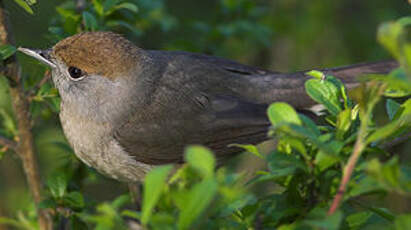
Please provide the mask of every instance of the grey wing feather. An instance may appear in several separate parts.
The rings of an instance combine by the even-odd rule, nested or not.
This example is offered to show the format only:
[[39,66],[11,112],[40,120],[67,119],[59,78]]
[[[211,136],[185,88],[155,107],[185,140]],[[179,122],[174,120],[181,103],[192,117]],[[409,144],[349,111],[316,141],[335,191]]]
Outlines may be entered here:
[[139,161],[150,164],[161,164],[182,161],[185,146],[191,144],[202,144],[212,149],[219,159],[242,151],[238,148],[228,148],[227,145],[234,143],[255,144],[266,139],[266,135],[268,124],[265,113],[267,105],[252,102],[231,90],[229,83],[225,81],[238,75],[251,74],[263,71],[259,69],[250,67],[226,60],[199,55],[191,56],[178,52],[161,57],[162,53],[155,51],[156,60],[163,59],[161,77],[150,83],[155,86],[154,93],[149,94],[153,96],[146,108],[144,113],[149,115],[145,117],[141,117],[141,111],[137,111],[130,118],[127,123],[123,124],[115,133],[115,137],[122,148]]

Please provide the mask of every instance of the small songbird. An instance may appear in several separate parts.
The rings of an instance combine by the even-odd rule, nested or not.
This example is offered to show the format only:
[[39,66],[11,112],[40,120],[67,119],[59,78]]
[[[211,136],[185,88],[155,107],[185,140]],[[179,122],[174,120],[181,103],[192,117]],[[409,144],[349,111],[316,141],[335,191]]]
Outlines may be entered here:
[[[299,109],[307,108],[315,104],[305,93],[304,83],[307,78],[303,72],[288,74],[268,71],[244,65],[222,58],[186,52],[143,50],[116,33],[108,32],[88,32],[75,35],[62,40],[49,50],[32,50],[20,47],[19,50],[43,62],[51,67],[53,81],[61,96],[60,120],[65,134],[75,153],[84,163],[115,179],[128,182],[139,182],[154,165],[183,162],[183,148],[190,144],[200,144],[211,148],[219,160],[241,152],[240,148],[226,146],[233,143],[256,144],[267,139],[267,129],[269,125],[266,115],[266,108],[270,103],[278,101],[286,102]],[[327,70],[350,86],[355,82],[355,77],[364,73],[386,73],[396,67],[396,62],[379,62],[332,69]]]

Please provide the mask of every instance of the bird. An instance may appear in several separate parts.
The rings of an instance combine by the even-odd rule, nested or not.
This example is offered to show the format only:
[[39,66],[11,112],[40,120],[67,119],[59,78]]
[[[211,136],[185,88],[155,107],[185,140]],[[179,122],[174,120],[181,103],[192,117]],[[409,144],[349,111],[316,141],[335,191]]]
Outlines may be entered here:
[[[267,132],[270,125],[266,115],[266,109],[273,102],[285,102],[302,111],[316,104],[305,92],[304,83],[308,78],[303,71],[292,73],[282,73],[245,65],[223,58],[201,54],[179,51],[146,50],[138,47],[121,35],[111,32],[84,32],[63,39],[49,49],[39,50],[19,48],[20,51],[37,59],[50,67],[52,72],[52,80],[61,97],[60,121],[65,135],[78,158],[101,173],[117,180],[131,183],[142,181],[147,173],[155,166],[165,164],[179,164],[183,162],[183,154],[185,146],[196,144],[205,146],[212,150],[218,160],[229,158],[244,151],[237,147],[229,147],[230,144],[257,144],[268,139]],[[386,73],[398,66],[394,61],[382,61],[328,69],[329,73],[341,79],[349,88],[357,84],[357,76],[368,73]]]

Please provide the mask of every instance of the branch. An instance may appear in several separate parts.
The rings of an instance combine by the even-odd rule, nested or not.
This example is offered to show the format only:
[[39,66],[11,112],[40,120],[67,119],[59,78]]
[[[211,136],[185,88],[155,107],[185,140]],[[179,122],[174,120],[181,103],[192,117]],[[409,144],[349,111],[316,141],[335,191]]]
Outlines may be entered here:
[[7,148],[7,149],[16,150],[17,144],[16,142],[4,137],[0,136],[0,146],[3,146]]
[[50,70],[47,69],[45,73],[44,74],[43,78],[32,88],[28,94],[28,95],[30,98],[30,100],[32,96],[35,95],[38,90],[51,78],[51,75]]
[[337,210],[341,203],[349,181],[356,164],[365,146],[363,143],[361,138],[358,138],[355,144],[353,152],[347,164],[344,168],[343,175],[339,188],[336,195],[335,196],[331,206],[328,212],[328,215],[331,215]]
[[[42,201],[41,192],[41,182],[37,163],[34,151],[33,138],[31,130],[31,124],[32,122],[29,111],[29,102],[25,95],[25,91],[23,87],[23,83],[21,80],[20,69],[14,54],[13,56],[6,61],[5,76],[10,80],[10,91],[12,103],[18,127],[18,133],[19,142],[15,149],[22,162],[29,188],[36,206]],[[0,0],[0,44],[13,44],[11,32],[9,25],[7,12],[4,7],[3,0]],[[37,208],[39,227],[43,230],[52,230],[52,220],[50,214],[45,210],[41,210]]]
[[378,86],[378,90],[375,94],[373,99],[367,102],[367,106],[361,107],[360,103],[360,117],[362,117],[361,122],[356,141],[354,145],[353,151],[348,161],[343,170],[343,175],[341,180],[340,185],[331,205],[330,209],[329,209],[327,214],[330,215],[334,214],[339,207],[342,202],[344,194],[348,185],[350,179],[355,167],[357,162],[367,145],[366,139],[368,126],[370,121],[371,113],[375,105],[380,99],[386,87]]

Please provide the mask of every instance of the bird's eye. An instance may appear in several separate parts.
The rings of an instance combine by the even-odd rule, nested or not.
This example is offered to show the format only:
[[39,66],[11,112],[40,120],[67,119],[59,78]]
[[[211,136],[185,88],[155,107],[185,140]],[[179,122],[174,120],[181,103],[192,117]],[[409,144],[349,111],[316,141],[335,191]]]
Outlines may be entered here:
[[69,67],[68,70],[68,72],[70,76],[73,80],[78,80],[84,76],[85,74],[81,69],[74,67]]

